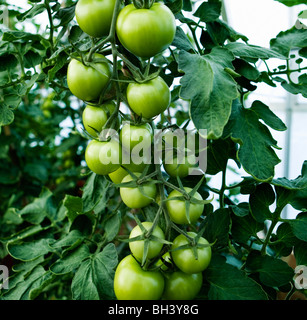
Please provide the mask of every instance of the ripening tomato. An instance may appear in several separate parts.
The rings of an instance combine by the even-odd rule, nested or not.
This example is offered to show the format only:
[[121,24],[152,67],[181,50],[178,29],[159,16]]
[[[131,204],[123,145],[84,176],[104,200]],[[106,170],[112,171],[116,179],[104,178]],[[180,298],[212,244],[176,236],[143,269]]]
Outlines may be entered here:
[[96,53],[92,56],[94,57],[93,61],[89,62],[85,64],[80,61],[76,59],[72,59],[69,63],[67,71],[67,83],[69,88],[73,95],[82,100],[87,101],[93,101],[99,98],[100,95],[107,85],[111,76],[111,71],[110,66],[105,57],[100,54]]
[[142,269],[140,265],[137,261],[131,254],[122,259],[116,269],[114,279],[114,291],[116,296],[118,300],[157,300],[161,298],[164,288],[164,279],[162,274],[158,271],[146,271]]
[[79,0],[76,5],[75,9],[75,13],[76,19],[80,27],[84,32],[93,37],[100,37],[105,36],[109,33],[113,15],[116,0]]
[[[131,187],[120,187],[120,194],[123,202],[130,208],[142,208],[150,204],[155,198],[157,193],[157,189],[155,183],[150,180],[144,183],[139,186]],[[132,175],[128,175],[123,178],[122,183],[128,182],[133,180]],[[134,174],[138,177],[142,174],[135,172]]]
[[[129,242],[129,247],[133,255],[138,261],[142,261],[143,256],[144,252],[144,241],[146,240],[139,240],[135,241]],[[151,259],[157,256],[160,252],[163,246],[163,243],[158,241],[159,240],[151,239],[149,241],[147,256],[148,259]],[[165,239],[165,236],[163,231],[159,226],[155,226],[154,230],[152,231],[152,235],[159,239]],[[130,231],[129,239],[142,235],[144,233],[143,232],[138,224],[137,226],[133,228],[131,232]],[[143,226],[147,231],[151,229],[153,225],[153,223],[148,221],[146,221],[142,223]]]
[[120,167],[121,155],[121,148],[118,142],[112,139],[109,141],[102,141],[92,140],[88,145],[85,152],[85,160],[90,170],[91,170],[97,174],[101,175],[105,175],[110,173],[116,170]]
[[[193,248],[178,248],[189,244],[188,239],[182,234],[181,234],[175,238],[171,247],[171,255],[174,262],[177,267],[182,271],[189,274],[194,273],[198,273],[203,271],[209,266],[211,259],[211,248],[208,241],[202,237],[199,238],[198,243],[205,246],[196,248],[197,252],[197,260],[196,258],[192,249]],[[190,237],[195,238],[197,233],[192,232],[187,233]]]
[[165,288],[162,297],[163,300],[192,300],[196,297],[200,290],[202,286],[203,277],[201,272],[197,273],[188,274],[181,271],[176,271],[172,273],[165,273]]
[[[201,215],[204,209],[204,204],[190,202],[189,207],[188,206],[189,211],[187,213],[186,201],[182,199],[171,199],[173,198],[182,197],[183,195],[182,193],[174,189],[169,195],[167,199],[166,206],[171,220],[178,224],[191,224],[196,222]],[[198,200],[203,200],[202,196],[196,191],[193,197]],[[192,191],[192,189],[188,187],[184,187],[184,190],[188,193]],[[189,215],[189,221],[187,215]]]
[[139,83],[135,82],[128,85],[127,90],[127,100],[130,107],[136,114],[144,118],[149,119],[157,116],[165,111],[169,105],[171,100],[171,96],[170,91],[168,86],[162,78],[159,76],[155,78],[143,83]]
[[142,9],[138,9],[132,4],[125,6],[119,13],[116,24],[116,32],[121,43],[124,47],[137,56],[144,58],[152,57],[167,48],[172,42],[175,36],[176,28],[176,23],[174,15],[168,7],[162,3],[155,3],[148,9],[144,8]]

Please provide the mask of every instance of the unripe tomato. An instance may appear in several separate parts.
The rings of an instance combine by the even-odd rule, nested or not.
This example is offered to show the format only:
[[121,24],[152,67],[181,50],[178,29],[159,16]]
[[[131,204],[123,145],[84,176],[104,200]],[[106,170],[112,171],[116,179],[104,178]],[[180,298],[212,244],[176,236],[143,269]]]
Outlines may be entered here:
[[144,148],[149,148],[151,147],[152,137],[152,129],[150,125],[146,123],[147,124],[137,125],[133,125],[129,123],[125,123],[122,128],[120,132],[120,140],[122,144],[122,146],[128,150],[132,151],[137,144],[141,143],[146,147]]
[[[130,208],[140,208],[144,207],[148,205],[153,201],[156,196],[157,190],[156,186],[153,182],[149,181],[144,183],[140,186],[132,187],[120,187],[120,194],[123,202]],[[122,183],[132,181],[133,179],[131,175],[128,175],[123,178]],[[139,177],[142,174],[135,172],[134,174]]]
[[[189,274],[202,272],[209,266],[211,259],[211,248],[208,241],[202,237],[199,238],[198,243],[200,244],[209,245],[205,247],[196,247],[198,259],[196,259],[192,249],[193,248],[177,249],[190,243],[184,235],[181,234],[175,238],[171,247],[171,255],[174,262],[177,267],[182,271]],[[187,232],[188,235],[194,238],[196,237],[196,233],[192,232]]]
[[[164,161],[163,165],[165,170],[171,177],[175,177],[179,176],[181,178],[187,177],[190,173],[190,169],[196,164],[196,159],[194,155],[187,155],[189,156],[185,156],[182,163],[179,163],[178,157],[176,156],[171,160],[173,161]],[[180,158],[180,162],[182,162]]]
[[202,286],[203,277],[201,272],[198,273],[188,274],[181,271],[176,271],[172,273],[165,273],[165,288],[161,299],[168,300],[193,300],[199,292]]
[[[144,240],[139,240],[135,241],[129,242],[129,246],[131,251],[133,255],[138,261],[142,261],[144,250]],[[150,239],[149,244],[147,256],[148,259],[151,259],[157,256],[160,252],[163,246],[163,242],[155,241],[154,239]],[[152,233],[155,237],[159,238],[164,240],[165,238],[164,232],[162,230],[159,226],[155,226],[155,227]],[[130,239],[138,236],[143,234],[143,233],[141,229],[137,224],[136,228],[135,226],[130,233],[129,237]],[[146,221],[142,223],[143,226],[147,231],[150,230],[153,224],[154,223]]]
[[114,9],[116,0],[79,0],[76,5],[75,12],[76,19],[80,27],[84,32],[93,37],[100,37],[108,35],[110,28]]
[[85,152],[85,160],[90,170],[91,170],[97,174],[101,175],[105,175],[110,173],[116,170],[120,167],[121,155],[121,148],[118,142],[113,140],[107,141],[100,141],[92,140],[88,145]]
[[113,183],[117,184],[121,183],[122,179],[127,175],[128,175],[128,173],[123,167],[119,167],[118,169],[111,173],[109,173],[109,176]]
[[116,32],[121,43],[124,47],[137,56],[144,58],[149,58],[166,49],[172,42],[175,36],[176,28],[176,23],[174,15],[168,7],[161,3],[154,3],[150,9],[138,9],[132,4],[125,6],[119,13],[116,24]]
[[115,272],[114,283],[114,291],[116,296],[118,300],[157,300],[161,298],[164,288],[164,279],[162,274],[158,271],[146,271],[142,269],[140,265],[132,255],[128,255],[123,259],[120,262],[117,267]]
[[[172,198],[181,197],[184,195],[177,190],[173,190],[169,195],[167,199],[166,206],[171,220],[178,224],[184,224],[195,223],[201,215],[204,209],[204,204],[198,203],[194,203],[190,202],[189,207],[189,215],[190,223],[187,218],[187,213],[185,200],[175,199],[172,200]],[[197,192],[192,196],[198,200],[203,200],[202,196]],[[192,188],[186,187],[183,189],[188,193],[192,191]]]
[[95,62],[95,59],[106,59],[103,55],[96,53],[94,55],[94,60],[90,63],[96,66],[94,67],[90,64],[86,65],[79,61],[75,59],[71,60],[68,66],[67,73],[67,83],[69,88],[73,95],[82,100],[87,101],[92,101],[97,99],[100,95],[108,83],[111,76],[111,72],[110,67],[108,62]]
[[104,109],[100,107],[90,106],[92,105],[87,105],[82,114],[82,119],[84,127],[90,135],[91,134],[93,137],[97,137],[101,131],[107,120],[107,115]]
[[136,114],[144,118],[149,119],[157,116],[165,111],[169,105],[171,100],[171,96],[170,91],[168,86],[162,78],[160,76],[143,83],[129,83],[127,90],[127,100],[130,107]]

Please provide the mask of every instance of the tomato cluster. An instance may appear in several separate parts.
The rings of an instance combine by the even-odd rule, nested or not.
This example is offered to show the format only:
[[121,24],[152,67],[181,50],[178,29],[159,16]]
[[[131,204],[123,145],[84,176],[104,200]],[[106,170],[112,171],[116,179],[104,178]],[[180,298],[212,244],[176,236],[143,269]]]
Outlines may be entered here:
[[[196,230],[206,202],[196,189],[168,184],[166,188],[160,164],[153,163],[151,152],[147,152],[153,148],[155,124],[153,120],[166,111],[171,102],[170,88],[159,74],[149,74],[150,67],[140,74],[130,66],[133,64],[126,60],[125,53],[129,52],[142,61],[153,57],[169,47],[174,39],[176,28],[176,22],[173,14],[167,6],[161,3],[151,3],[144,1],[143,6],[137,7],[133,3],[120,8],[119,0],[79,0],[76,7],[76,19],[81,29],[93,38],[93,43],[97,44],[88,52],[73,56],[68,66],[67,75],[68,87],[75,96],[86,103],[82,116],[85,131],[91,140],[85,151],[85,160],[89,169],[98,175],[104,175],[118,187],[122,202],[136,213],[137,226],[131,231],[128,241],[131,253],[120,261],[115,272],[114,289],[117,299],[194,299],[202,287],[203,277],[202,273],[209,265],[211,258],[211,247],[207,240],[197,233],[181,229],[181,225]],[[162,149],[164,156],[163,167],[169,178],[182,179],[188,176],[195,163],[195,155],[185,155],[183,163],[178,160],[177,151],[185,148],[177,142],[174,155],[167,147],[168,142],[175,142],[166,137]],[[156,217],[153,221],[140,221],[137,217],[138,210],[156,203],[159,207]],[[113,62],[103,51],[101,44],[107,43],[111,42]],[[122,60],[122,68],[128,68],[130,72],[123,72],[120,79],[118,69],[118,57]],[[122,103],[129,107],[130,113],[125,115],[120,109]],[[163,213],[168,222],[167,226],[159,224]],[[117,102],[112,94],[115,89]],[[122,46],[127,51],[119,51]],[[169,231],[171,227],[176,234]]]

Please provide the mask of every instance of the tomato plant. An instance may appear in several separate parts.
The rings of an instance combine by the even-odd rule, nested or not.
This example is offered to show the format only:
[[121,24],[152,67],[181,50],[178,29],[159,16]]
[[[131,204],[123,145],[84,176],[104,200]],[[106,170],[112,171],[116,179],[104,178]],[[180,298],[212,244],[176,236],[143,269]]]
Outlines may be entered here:
[[[202,300],[258,300],[293,299],[304,292],[300,271],[306,266],[307,236],[306,229],[307,161],[303,161],[298,177],[280,176],[281,169],[297,169],[301,155],[293,154],[281,161],[290,148],[282,142],[288,141],[294,127],[301,127],[281,113],[285,106],[274,95],[280,92],[287,98],[287,115],[297,110],[303,110],[306,93],[306,34],[301,13],[291,28],[275,35],[264,48],[227,23],[228,1],[78,0],[36,0],[32,1],[0,1],[0,202],[0,266],[9,268],[9,282],[0,280],[0,300],[103,300],[128,299],[194,299],[203,307]],[[302,11],[303,0],[276,0],[273,4],[291,6],[291,13]],[[297,145],[300,139],[292,139],[290,149],[305,152],[305,148]],[[276,15],[274,11],[269,14],[272,22]],[[270,93],[269,99],[262,92],[267,89]],[[240,11],[242,18],[246,14],[243,6]],[[184,151],[183,164],[179,161]]]
[[157,271],[147,271],[143,270],[137,261],[130,254],[124,258],[120,262],[116,269],[114,280],[114,288],[115,294],[118,300],[158,300],[162,295],[164,287],[164,279],[161,273]]
[[174,16],[170,9],[162,3],[155,3],[149,8],[138,8],[133,5],[135,4],[130,4],[124,7],[119,13],[116,24],[116,29],[120,42],[130,51],[134,54],[140,57],[145,58],[153,57],[153,56],[166,49],[172,42],[174,38],[176,29],[176,24]]

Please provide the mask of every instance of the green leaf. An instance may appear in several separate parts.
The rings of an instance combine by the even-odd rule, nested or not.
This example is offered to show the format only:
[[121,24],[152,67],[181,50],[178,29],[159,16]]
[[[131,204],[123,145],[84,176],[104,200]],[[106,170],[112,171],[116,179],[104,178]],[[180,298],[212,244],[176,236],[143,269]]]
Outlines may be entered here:
[[252,214],[256,221],[260,222],[264,222],[265,220],[270,219],[272,218],[272,214],[270,210],[270,205],[274,203],[275,199],[275,194],[273,189],[270,184],[266,183],[262,183],[256,187],[256,190],[250,195],[249,199],[250,207]]
[[208,294],[209,300],[267,300],[267,295],[263,290],[260,285],[246,275],[244,271],[240,271],[235,267],[226,263],[225,258],[221,256],[213,255],[212,259],[209,266],[204,274],[206,279],[210,284],[210,288]]
[[299,239],[303,241],[307,242],[307,231],[306,233],[307,227],[307,213],[305,212],[301,212],[303,213],[298,214],[296,218],[297,219],[291,219],[287,220],[291,227],[294,235]]
[[24,56],[24,64],[26,68],[32,68],[36,66],[41,63],[43,58],[42,57],[40,54],[31,50],[29,50]]
[[289,83],[285,80],[281,81],[281,85],[284,89],[293,94],[302,94],[303,96],[303,97],[307,98],[307,75],[306,73],[301,75],[298,78],[298,83]]
[[18,61],[16,57],[12,54],[8,53],[4,53],[0,55],[0,72],[5,71],[7,72],[8,71],[13,69],[17,67],[18,63]]
[[195,51],[195,49],[193,45],[181,27],[177,27],[175,37],[172,43],[172,45],[176,47],[180,50],[184,50],[188,52],[191,51]]
[[52,251],[53,250],[50,245],[51,244],[56,240],[45,238],[42,239],[33,241],[25,242],[9,242],[7,246],[8,251],[12,257],[19,260],[26,261],[30,261],[35,259]]
[[98,205],[100,201],[103,201],[106,195],[106,191],[107,191],[110,183],[108,181],[105,177],[92,173],[88,178],[85,185],[82,190],[83,190],[82,198],[83,202],[83,212],[89,212],[93,210]]
[[77,213],[82,213],[83,211],[83,203],[81,198],[79,197],[69,195],[65,195],[65,197],[63,201],[64,206],[70,211]]
[[231,232],[235,240],[241,243],[247,243],[250,238],[256,236],[258,232],[264,228],[264,224],[260,223],[253,219],[252,215],[248,215],[241,217],[235,215],[230,219],[232,219],[232,223]]
[[205,222],[205,227],[203,235],[207,240],[211,243],[215,242],[214,247],[223,247],[227,246],[229,239],[230,220],[229,209],[219,209],[206,216]]
[[259,119],[261,119],[270,127],[275,130],[279,131],[283,131],[287,129],[286,125],[283,122],[283,121],[270,110],[269,107],[262,102],[258,100],[255,100],[252,104],[251,108],[250,109],[256,113]]
[[38,34],[34,34],[26,32],[20,31],[7,31],[5,32],[4,32],[2,37],[2,41],[13,42],[21,40],[26,41],[38,41],[43,40],[42,36],[41,36]]
[[52,201],[52,195],[53,195],[51,191],[45,188],[44,187],[40,195],[40,196],[23,208],[20,212],[20,216],[25,220],[34,224],[39,224],[46,218],[44,217],[48,217],[51,219],[56,213],[56,209]]
[[307,243],[305,242],[300,242],[299,244],[295,245],[294,250],[294,255],[296,260],[296,264],[299,265],[307,265]]
[[105,219],[104,228],[105,233],[104,235],[106,239],[106,241],[110,242],[111,241],[116,237],[120,229],[122,220],[121,219],[121,214],[119,211],[117,212],[106,220]]
[[276,147],[277,142],[273,138],[268,128],[260,122],[256,113],[252,110],[243,108],[239,102],[235,101],[232,107],[232,112],[228,123],[225,129],[224,136],[230,136],[234,141],[239,143],[240,147],[237,156],[245,171],[252,175],[256,180],[263,181],[270,181],[274,176],[274,168],[280,161],[272,147]]
[[291,49],[298,48],[303,48],[307,47],[307,30],[303,29],[298,29],[294,27],[286,31],[283,31],[278,34],[276,38],[270,40],[270,48],[278,52],[284,56],[287,57],[289,56]]
[[218,1],[220,2],[202,2],[194,14],[195,16],[200,18],[201,21],[206,23],[207,22],[216,21],[214,20],[218,19],[221,13],[222,2]]
[[260,75],[260,71],[256,68],[246,61],[242,59],[238,59],[238,58],[234,60],[233,64],[235,68],[235,71],[246,78],[250,80],[254,80],[254,81],[258,79]]
[[274,0],[277,1],[289,7],[296,6],[294,5],[306,4],[306,1],[304,0]]
[[245,202],[243,202],[236,205],[230,205],[230,207],[233,212],[236,216],[241,217],[247,216],[250,212],[250,208],[249,203]]
[[107,298],[110,299],[115,297],[113,288],[114,270],[118,263],[117,252],[114,244],[110,243],[99,253],[91,256],[90,258],[82,262],[72,281],[72,287],[73,299],[78,300],[99,300]]
[[50,266],[50,270],[52,273],[60,275],[61,274],[65,274],[70,272],[79,267],[83,260],[87,259],[90,255],[89,249],[87,245],[82,245],[72,250],[67,251],[65,255],[60,259],[58,259],[55,263]]
[[30,19],[39,14],[43,12],[46,8],[45,4],[38,4],[36,5],[35,5],[28,10],[18,15],[17,14],[17,19],[22,22],[27,19]]
[[209,55],[201,56],[183,51],[179,52],[179,69],[185,73],[181,80],[182,87],[180,95],[183,99],[190,100],[191,104],[190,109],[191,118],[194,123],[197,130],[206,129],[208,133],[203,136],[208,139],[216,139],[221,137],[224,128],[230,116],[232,102],[238,95],[236,83],[232,77],[225,71],[225,68],[233,68],[231,63],[233,56],[229,51],[222,48],[214,48]]
[[10,108],[6,105],[1,103],[0,106],[0,127],[3,126],[11,124],[14,120],[14,114]]
[[73,5],[68,7],[64,7],[57,11],[55,15],[54,14],[54,18],[60,20],[59,26],[65,26],[69,24],[71,20],[75,17],[75,4]]
[[294,275],[293,269],[285,262],[280,259],[277,259],[267,255],[265,257],[258,252],[252,251],[249,255],[246,262],[246,269],[254,273],[256,272],[259,273],[259,278],[262,283],[267,286],[273,287],[277,287],[285,285],[289,283],[292,279]]
[[228,44],[225,47],[233,53],[236,57],[247,58],[266,59],[273,58],[282,59],[286,59],[284,58],[288,57],[278,52],[271,49],[266,48],[258,46],[246,44],[238,42],[232,42]]

